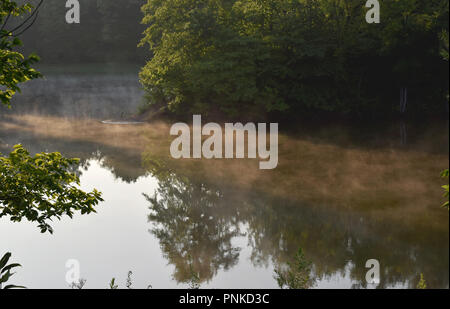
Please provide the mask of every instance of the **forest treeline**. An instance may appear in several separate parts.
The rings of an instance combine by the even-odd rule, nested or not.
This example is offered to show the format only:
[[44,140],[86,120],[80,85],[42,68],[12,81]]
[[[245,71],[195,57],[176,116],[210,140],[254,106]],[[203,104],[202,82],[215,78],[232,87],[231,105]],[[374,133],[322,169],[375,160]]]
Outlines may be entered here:
[[278,114],[293,115],[318,111],[357,115],[385,115],[405,111],[409,113],[445,113],[448,88],[448,64],[441,56],[442,49],[448,48],[448,4],[448,0],[424,0],[381,1],[381,23],[368,25],[365,17],[368,10],[363,0],[148,0],[143,9],[146,31],[141,43],[152,57],[140,73],[141,81],[147,91],[149,103],[154,108],[164,108],[178,115],[197,113],[208,114],[226,114],[230,116]]
[[23,36],[23,54],[35,53],[40,56],[42,64],[80,64],[114,62],[138,64],[142,66],[140,79],[148,95],[147,101],[152,110],[162,108],[178,116],[199,113],[205,115],[254,116],[277,115],[287,116],[321,112],[336,114],[382,116],[403,112],[410,114],[447,114],[448,64],[441,55],[443,50],[448,50],[448,0],[380,0],[381,20],[380,24],[367,24],[366,19],[366,0],[106,0],[80,0],[81,24],[67,24],[65,20],[67,9],[62,0],[45,0],[36,23]]
[[[27,54],[33,52],[40,56],[42,64],[55,64],[62,65],[66,64],[118,62],[127,63],[144,64],[147,56],[143,49],[138,49],[137,45],[142,37],[142,32],[146,29],[141,23],[143,16],[140,8],[147,0],[79,0],[80,6],[80,24],[68,24],[65,19],[66,13],[69,9],[65,6],[66,0],[44,0],[35,23],[21,38],[24,43],[23,52]],[[23,0],[15,2],[27,2],[36,5],[38,1]]]

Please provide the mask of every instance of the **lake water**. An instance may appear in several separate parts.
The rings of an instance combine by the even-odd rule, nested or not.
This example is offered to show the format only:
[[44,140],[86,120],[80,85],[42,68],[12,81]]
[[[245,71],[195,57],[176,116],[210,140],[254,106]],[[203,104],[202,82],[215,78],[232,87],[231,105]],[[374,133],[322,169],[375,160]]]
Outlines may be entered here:
[[301,247],[312,264],[316,288],[339,288],[366,287],[366,261],[377,258],[381,267],[381,288],[414,288],[422,272],[429,288],[449,288],[449,214],[439,206],[443,203],[440,171],[448,166],[448,123],[427,123],[417,124],[397,122],[378,124],[299,124],[298,129],[280,134],[279,168],[269,171],[258,170],[258,160],[176,160],[169,158],[170,124],[162,121],[137,125],[102,123],[102,121],[124,121],[137,110],[143,95],[134,72],[50,72],[44,80],[30,82],[15,99],[12,110],[0,109],[0,153],[9,153],[14,144],[21,143],[32,152],[59,151],[66,156],[81,158],[79,170],[82,188],[88,190],[96,188],[103,193],[104,202],[97,207],[97,213],[54,222],[55,235],[41,234],[34,223],[12,223],[5,219],[0,220],[0,253],[13,252],[13,261],[23,264],[11,282],[33,288],[68,288],[66,261],[74,259],[80,262],[81,277],[87,279],[86,288],[106,288],[112,276],[123,289],[128,271],[133,271],[133,288],[183,288],[189,286],[193,272],[198,274],[202,288],[278,288],[273,270],[287,265]]

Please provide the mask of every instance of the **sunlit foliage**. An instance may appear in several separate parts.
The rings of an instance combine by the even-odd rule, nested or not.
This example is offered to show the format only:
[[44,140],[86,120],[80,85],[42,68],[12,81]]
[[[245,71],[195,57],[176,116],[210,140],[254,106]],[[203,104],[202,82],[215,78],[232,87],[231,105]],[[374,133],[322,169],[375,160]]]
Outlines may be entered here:
[[31,156],[21,145],[17,145],[8,157],[0,157],[0,218],[8,217],[15,222],[19,222],[23,219],[33,222],[37,222],[41,232],[54,232],[48,222],[54,219],[59,219],[64,215],[72,217],[76,211],[86,215],[95,212],[94,207],[102,200],[101,195],[97,190],[87,193],[79,189],[79,177],[74,173],[69,172],[70,168],[78,164],[78,159],[66,159],[59,153],[42,153]]
[[420,274],[420,279],[418,283],[416,288],[419,289],[427,289],[427,285],[423,274]]
[[[0,90],[0,100],[2,104],[10,106],[10,101],[15,94],[20,91],[18,84],[40,77],[40,73],[30,66],[40,59],[34,53],[27,58],[19,52],[17,52],[17,48],[22,45],[19,36],[25,32],[34,22],[37,15],[35,10],[31,5],[27,3],[20,5],[13,1],[7,0],[1,0],[0,3]],[[20,20],[19,24],[9,28],[8,24],[11,20],[22,16],[25,18]]]

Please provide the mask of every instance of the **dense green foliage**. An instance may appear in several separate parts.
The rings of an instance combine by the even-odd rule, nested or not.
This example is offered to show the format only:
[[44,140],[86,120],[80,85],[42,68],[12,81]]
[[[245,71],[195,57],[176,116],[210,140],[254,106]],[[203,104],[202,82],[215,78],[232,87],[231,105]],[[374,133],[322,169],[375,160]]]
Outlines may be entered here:
[[[18,5],[16,2],[8,0],[1,0],[0,3],[0,76],[0,99],[2,104],[10,106],[10,101],[16,92],[21,91],[17,84],[40,77],[40,73],[30,66],[40,59],[34,54],[27,58],[16,50],[22,44],[18,36],[26,30],[28,26],[32,24],[35,13],[32,6],[28,4]],[[28,17],[11,28],[8,27],[8,22],[17,17],[25,15],[28,13]]]
[[151,104],[181,114],[187,112],[205,113],[224,112],[231,115],[249,113],[253,115],[276,111],[289,114],[312,110],[348,113],[384,113],[398,110],[399,88],[409,88],[408,110],[423,111],[435,111],[444,108],[440,103],[447,88],[448,70],[440,55],[439,36],[443,29],[448,29],[448,0],[423,1],[419,0],[381,1],[381,24],[367,24],[365,1],[356,0],[149,0],[143,8],[144,22],[148,26],[141,44],[149,46],[152,58],[141,71],[141,81],[149,94]]
[[41,232],[54,232],[48,222],[54,218],[59,219],[65,215],[72,217],[76,210],[84,214],[95,212],[94,207],[102,200],[101,195],[97,190],[87,193],[79,189],[79,177],[74,173],[70,173],[69,169],[78,163],[77,159],[66,159],[59,153],[40,153],[32,157],[21,145],[17,145],[8,157],[0,157],[0,218],[9,216],[12,221],[19,222],[24,218],[30,221],[37,222]]
[[[6,253],[0,260],[0,289],[2,289],[3,284],[7,283],[9,280],[14,274],[15,273],[11,273],[11,270],[18,267],[21,267],[21,265],[16,263],[10,264],[8,264],[8,262],[11,257],[11,253]],[[6,285],[3,289],[23,288],[22,286],[8,285]]]

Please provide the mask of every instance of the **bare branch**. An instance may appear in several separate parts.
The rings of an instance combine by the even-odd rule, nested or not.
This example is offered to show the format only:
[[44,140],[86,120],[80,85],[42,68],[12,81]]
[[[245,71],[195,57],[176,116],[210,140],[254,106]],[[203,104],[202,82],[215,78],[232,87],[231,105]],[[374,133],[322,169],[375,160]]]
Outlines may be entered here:
[[10,11],[2,26],[0,29],[1,32],[3,29],[4,29],[8,22],[10,17],[11,17],[11,13]]
[[23,30],[16,34],[13,34],[14,37],[18,37],[19,36],[29,29],[35,22],[36,21],[39,14],[39,12],[37,12],[34,17],[31,23],[23,29]]
[[[20,29],[22,27],[30,20],[34,17],[34,20],[36,20],[36,18],[35,16],[37,13],[44,0],[40,0],[39,4],[35,7],[30,15],[20,24],[13,29],[9,31],[11,34],[15,31]],[[22,31],[21,33],[23,33]]]

